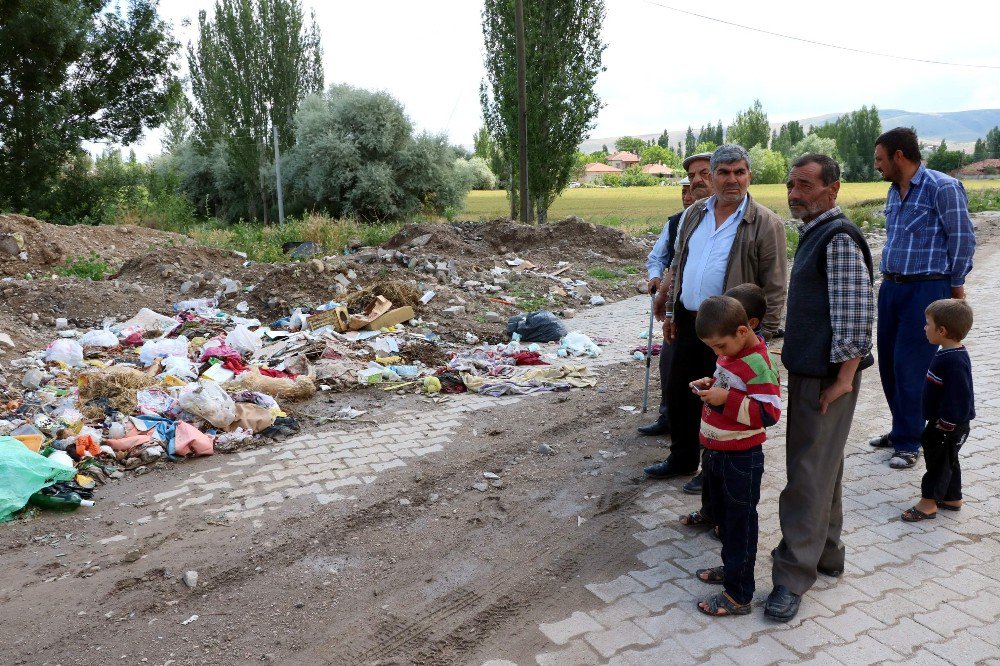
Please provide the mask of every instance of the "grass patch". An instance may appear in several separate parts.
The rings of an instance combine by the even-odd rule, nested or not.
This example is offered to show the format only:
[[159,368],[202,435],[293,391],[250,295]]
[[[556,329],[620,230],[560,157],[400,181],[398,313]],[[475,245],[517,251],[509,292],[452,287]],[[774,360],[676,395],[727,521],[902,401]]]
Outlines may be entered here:
[[516,306],[523,312],[531,312],[539,310],[550,310],[554,302],[546,295],[540,295],[523,286],[519,286],[512,289],[511,293],[515,298]]
[[596,279],[607,280],[612,280],[622,278],[621,274],[605,268],[599,267],[588,270],[588,276]]
[[[588,221],[617,228],[634,236],[649,232],[659,234],[668,216],[682,209],[679,186],[655,186],[622,188],[578,188],[564,191],[554,202],[549,211],[549,219],[556,220],[575,214]],[[476,220],[503,217],[510,213],[505,191],[477,191],[469,192],[462,218]],[[837,201],[844,209],[877,201],[883,207],[889,184],[884,182],[866,183],[843,183]],[[784,219],[789,217],[785,184],[769,185],[751,185],[750,194],[757,202],[773,210]],[[979,192],[992,189],[993,195],[983,194],[981,210],[1000,209],[1000,190],[996,190],[996,181],[964,181],[970,200],[970,210],[975,210],[973,201],[979,202]]]
[[[993,211],[1000,210],[1000,189],[976,189],[968,190],[969,182],[964,183],[967,189],[969,210],[971,213],[987,211]],[[984,182],[982,181],[972,181],[975,182]]]
[[201,245],[243,252],[253,261],[274,263],[293,260],[281,250],[284,243],[295,241],[310,241],[320,244],[328,254],[344,253],[351,239],[358,239],[363,245],[370,246],[381,245],[401,229],[403,223],[361,224],[352,220],[336,220],[320,215],[309,215],[297,220],[288,220],[284,226],[243,223],[227,226],[216,222],[207,222],[189,229],[187,233]]
[[94,281],[103,279],[110,271],[107,263],[102,260],[95,252],[91,252],[88,257],[72,257],[68,259],[60,266],[56,267],[55,272],[60,275],[65,276],[71,276]]
[[636,275],[642,272],[640,268],[635,266],[627,265],[622,268],[622,272],[627,275]]

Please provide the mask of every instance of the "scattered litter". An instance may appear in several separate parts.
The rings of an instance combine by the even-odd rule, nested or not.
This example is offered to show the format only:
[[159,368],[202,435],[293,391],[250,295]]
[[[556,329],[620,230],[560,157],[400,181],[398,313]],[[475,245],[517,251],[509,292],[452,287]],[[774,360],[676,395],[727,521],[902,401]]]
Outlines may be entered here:
[[182,625],[187,625],[198,620],[199,619],[199,615],[197,614],[193,614],[195,615],[192,615],[188,618],[180,623]]

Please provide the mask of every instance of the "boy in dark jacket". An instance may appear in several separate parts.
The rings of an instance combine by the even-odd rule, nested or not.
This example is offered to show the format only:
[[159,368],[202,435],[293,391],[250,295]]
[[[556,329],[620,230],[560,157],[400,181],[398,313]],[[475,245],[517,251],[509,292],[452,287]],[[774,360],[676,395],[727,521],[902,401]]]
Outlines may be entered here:
[[958,299],[941,299],[931,303],[925,310],[926,323],[925,331],[928,341],[939,346],[929,366],[923,391],[923,415],[927,423],[921,438],[927,470],[921,482],[921,498],[917,504],[903,513],[901,517],[903,521],[914,522],[936,518],[937,509],[957,511],[962,507],[961,474],[958,452],[970,433],[970,421],[975,418],[974,396],[970,357],[962,342],[972,327],[973,313],[967,301]]

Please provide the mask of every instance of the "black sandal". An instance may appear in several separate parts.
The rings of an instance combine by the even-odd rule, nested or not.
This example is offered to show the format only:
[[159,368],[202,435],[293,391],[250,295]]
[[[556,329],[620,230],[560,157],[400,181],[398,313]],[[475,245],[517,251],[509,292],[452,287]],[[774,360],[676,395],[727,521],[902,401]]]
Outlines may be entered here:
[[942,509],[948,511],[957,512],[962,509],[962,505],[955,505],[947,504],[941,501],[937,501],[936,505],[938,509]]
[[713,525],[711,521],[704,517],[700,510],[697,510],[683,516],[681,516],[679,520],[682,525],[692,527],[697,527],[702,526],[707,527]]
[[901,515],[901,519],[906,522],[919,522],[925,520],[936,519],[936,512],[928,514],[921,511],[914,506],[905,511]]
[[[716,617],[721,617],[743,615],[751,614],[752,609],[752,603],[739,604],[730,598],[728,594],[724,593],[719,593],[701,600],[697,604],[698,610],[704,614]],[[702,603],[706,604],[707,608],[702,607]]]
[[724,580],[724,566],[719,566],[710,568],[700,569],[696,571],[696,577],[702,582],[710,584],[723,584]]

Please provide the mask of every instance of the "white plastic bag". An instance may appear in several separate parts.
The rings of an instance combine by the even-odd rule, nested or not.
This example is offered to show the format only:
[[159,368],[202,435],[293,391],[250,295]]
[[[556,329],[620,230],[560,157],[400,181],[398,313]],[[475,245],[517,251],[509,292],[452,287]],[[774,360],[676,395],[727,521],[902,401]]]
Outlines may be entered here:
[[238,351],[242,354],[252,353],[258,350],[261,346],[261,341],[259,336],[251,331],[244,325],[239,325],[228,333],[225,340],[226,345]]
[[560,343],[559,356],[587,356],[593,358],[599,356],[601,352],[600,348],[586,335],[578,331],[573,331],[561,339]]
[[170,375],[186,381],[194,381],[197,377],[197,366],[185,356],[167,356],[162,363],[163,372],[158,376],[161,378]]
[[147,332],[158,332],[162,334],[168,333],[179,325],[179,322],[171,318],[157,313],[147,308],[142,308],[133,318],[125,322],[112,326],[111,330],[116,333],[137,327],[141,330]]
[[108,329],[91,330],[85,334],[79,339],[79,343],[83,346],[90,346],[108,348],[112,348],[119,345],[118,337]]
[[162,338],[145,342],[140,351],[140,361],[145,368],[153,364],[156,358],[172,356],[187,357],[189,341],[186,336],[180,336],[174,339]]
[[236,418],[236,405],[232,398],[216,383],[210,380],[200,380],[194,389],[181,393],[179,400],[179,406],[186,412],[198,416],[217,428],[224,428],[230,425]]
[[48,345],[46,350],[44,359],[46,363],[57,362],[63,362],[70,366],[79,366],[83,365],[83,349],[81,345],[74,340],[66,339],[57,339]]

